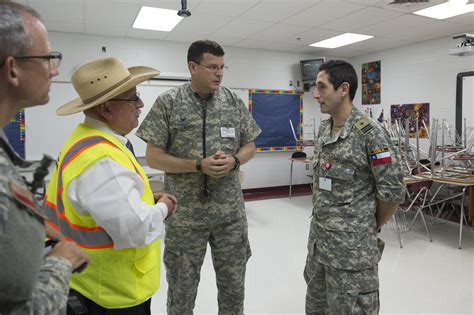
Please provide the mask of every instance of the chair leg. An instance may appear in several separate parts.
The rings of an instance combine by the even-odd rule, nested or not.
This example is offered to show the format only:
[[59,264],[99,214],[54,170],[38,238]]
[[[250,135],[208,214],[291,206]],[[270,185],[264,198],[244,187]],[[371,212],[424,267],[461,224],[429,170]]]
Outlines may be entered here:
[[394,222],[395,220],[395,225],[399,241],[400,247],[401,248],[403,248],[401,237],[401,235],[398,223],[396,216],[397,211],[393,216]]
[[431,234],[427,225],[427,223],[425,219],[424,215],[421,211],[423,210],[420,208],[420,216],[422,220],[426,231],[429,238],[430,242],[433,242]]
[[465,193],[468,187],[464,187],[462,191],[461,198],[460,218],[460,224],[459,237],[458,248],[461,249],[462,235],[463,223],[463,219],[466,223],[467,226],[468,224],[467,219],[464,212],[464,203]]

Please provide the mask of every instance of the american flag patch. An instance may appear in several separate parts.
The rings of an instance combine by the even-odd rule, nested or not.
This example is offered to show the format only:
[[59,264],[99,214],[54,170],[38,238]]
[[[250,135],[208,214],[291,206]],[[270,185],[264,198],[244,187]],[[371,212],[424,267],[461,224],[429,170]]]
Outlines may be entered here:
[[371,164],[374,166],[384,164],[390,164],[391,162],[391,154],[389,149],[387,148],[378,148],[380,149],[375,149],[371,151],[370,150],[370,154]]

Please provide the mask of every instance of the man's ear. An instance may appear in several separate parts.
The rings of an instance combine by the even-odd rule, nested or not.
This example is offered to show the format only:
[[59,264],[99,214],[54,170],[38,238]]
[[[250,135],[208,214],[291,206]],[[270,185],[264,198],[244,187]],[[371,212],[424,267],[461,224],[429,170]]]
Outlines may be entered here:
[[14,57],[10,56],[5,59],[5,64],[3,65],[4,71],[5,71],[7,76],[6,77],[7,82],[14,87],[18,87],[20,83],[19,77],[21,70],[20,68],[19,70],[19,66]]
[[196,71],[197,64],[195,62],[189,61],[188,64],[188,68],[190,72],[191,73],[195,73]]
[[105,102],[98,105],[97,106],[97,111],[99,115],[107,121],[109,121],[111,118],[112,113],[109,107],[107,102]]
[[344,97],[349,94],[349,92],[350,86],[348,82],[344,82],[340,85],[339,89],[340,87],[341,92],[341,96]]

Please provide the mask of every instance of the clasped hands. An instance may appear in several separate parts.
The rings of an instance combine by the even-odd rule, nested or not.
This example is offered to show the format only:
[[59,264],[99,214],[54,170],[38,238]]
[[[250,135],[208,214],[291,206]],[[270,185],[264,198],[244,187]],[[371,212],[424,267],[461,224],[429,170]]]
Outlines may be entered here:
[[212,177],[217,178],[224,177],[233,169],[235,164],[235,160],[233,156],[230,156],[225,153],[221,151],[217,151],[214,155],[202,159],[201,164],[201,169],[202,173],[206,174]]

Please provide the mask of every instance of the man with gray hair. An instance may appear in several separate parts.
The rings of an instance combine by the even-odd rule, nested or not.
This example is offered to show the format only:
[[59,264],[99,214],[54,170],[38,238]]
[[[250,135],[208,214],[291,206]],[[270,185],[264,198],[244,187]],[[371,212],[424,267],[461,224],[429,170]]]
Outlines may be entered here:
[[[69,288],[69,278],[72,271],[86,265],[89,258],[75,243],[61,239],[60,235],[55,236],[57,244],[44,256],[44,241],[46,235],[53,236],[49,232],[45,233],[44,215],[36,209],[33,196],[15,166],[19,159],[10,148],[3,133],[0,137],[0,251],[1,255],[0,268],[0,314],[58,314],[65,310]],[[46,29],[41,21],[37,12],[27,6],[7,1],[0,1],[0,39],[2,43],[0,47],[0,126],[4,127],[15,115],[22,108],[45,104],[49,101],[49,90],[51,83],[51,78],[57,75],[62,54],[51,51]]]

